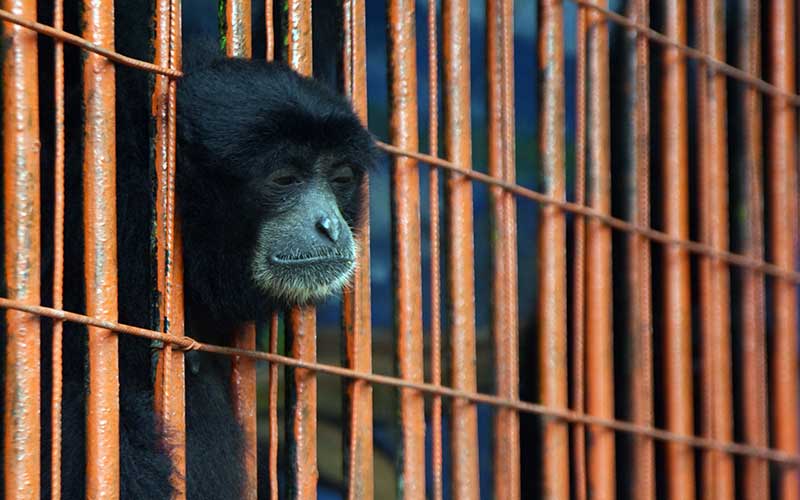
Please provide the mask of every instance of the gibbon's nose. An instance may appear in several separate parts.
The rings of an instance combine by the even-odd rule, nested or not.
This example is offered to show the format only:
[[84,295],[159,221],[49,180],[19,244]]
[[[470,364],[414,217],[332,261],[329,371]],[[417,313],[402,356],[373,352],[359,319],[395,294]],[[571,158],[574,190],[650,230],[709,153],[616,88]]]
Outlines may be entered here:
[[338,241],[341,230],[340,223],[338,218],[321,215],[316,224],[317,229],[330,240],[335,243]]

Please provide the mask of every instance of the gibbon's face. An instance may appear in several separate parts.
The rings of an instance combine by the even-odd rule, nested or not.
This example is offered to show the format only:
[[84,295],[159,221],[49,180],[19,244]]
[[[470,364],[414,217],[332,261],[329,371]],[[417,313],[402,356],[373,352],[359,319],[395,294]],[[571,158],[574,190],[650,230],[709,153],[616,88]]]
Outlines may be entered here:
[[186,277],[190,294],[213,309],[228,310],[241,309],[236,316],[253,315],[240,303],[268,303],[281,306],[318,302],[343,287],[353,274],[357,252],[354,233],[362,207],[359,187],[365,173],[377,160],[374,142],[346,101],[325,87],[278,64],[230,59],[217,61],[182,78],[178,88],[178,201],[183,219]]

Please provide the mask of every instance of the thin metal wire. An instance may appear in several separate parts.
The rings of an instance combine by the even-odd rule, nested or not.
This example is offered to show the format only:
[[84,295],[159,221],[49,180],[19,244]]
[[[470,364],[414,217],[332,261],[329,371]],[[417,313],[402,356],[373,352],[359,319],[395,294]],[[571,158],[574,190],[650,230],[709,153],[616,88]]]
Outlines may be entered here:
[[675,48],[687,56],[702,62],[706,64],[709,70],[722,73],[734,79],[750,85],[764,93],[772,96],[785,98],[794,106],[800,106],[800,95],[786,91],[759,78],[753,76],[747,72],[722,61],[701,50],[696,49],[671,38],[659,32],[615,12],[610,9],[593,4],[591,0],[569,0],[576,4],[598,12],[603,15],[609,20],[638,32],[653,41],[660,44]]
[[68,43],[79,47],[102,56],[116,63],[150,72],[161,74],[175,78],[183,76],[181,72],[169,68],[165,68],[154,64],[123,55],[117,52],[99,46],[83,38],[59,29],[36,22],[27,20],[6,10],[0,9],[0,19],[26,28],[60,41]]
[[692,252],[717,259],[737,266],[762,272],[795,283],[800,283],[800,272],[794,271],[763,261],[726,251],[717,250],[708,245],[692,241],[672,237],[665,233],[604,214],[598,211],[576,203],[558,200],[533,190],[489,176],[481,172],[466,169],[451,162],[422,153],[405,150],[377,140],[378,147],[389,153],[410,157],[441,168],[458,173],[477,181],[487,184],[499,186],[520,196],[545,204],[550,204],[573,213],[598,220],[617,230],[641,235],[659,243],[678,246]]
[[616,431],[646,436],[660,441],[675,442],[698,448],[718,450],[722,452],[768,460],[787,467],[800,468],[800,454],[788,453],[773,449],[680,434],[628,422],[585,415],[569,410],[552,409],[543,405],[505,398],[473,391],[464,391],[427,383],[419,383],[384,375],[360,372],[338,366],[306,361],[266,352],[234,348],[198,342],[190,337],[173,335],[71,312],[0,297],[0,308],[17,310],[40,316],[87,325],[116,332],[170,343],[186,350],[195,350],[229,356],[240,356],[341,377],[364,380],[371,383],[415,390],[430,394],[462,399],[474,403],[496,406],[563,420],[568,422],[607,427]]

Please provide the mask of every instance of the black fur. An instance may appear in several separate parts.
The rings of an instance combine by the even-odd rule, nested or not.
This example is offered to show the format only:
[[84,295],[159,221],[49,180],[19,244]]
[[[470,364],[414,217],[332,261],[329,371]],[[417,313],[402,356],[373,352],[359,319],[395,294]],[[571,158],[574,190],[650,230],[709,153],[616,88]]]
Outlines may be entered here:
[[[254,286],[249,270],[259,223],[292,211],[304,216],[297,194],[266,182],[270,174],[290,162],[305,179],[325,178],[329,170],[345,162],[355,170],[355,184],[376,159],[376,146],[345,100],[320,83],[300,76],[279,63],[224,59],[212,44],[184,40],[185,76],[178,84],[178,138],[177,199],[184,238],[187,335],[205,342],[230,344],[228,334],[239,323],[265,317],[271,309],[288,305]],[[119,320],[124,323],[155,329],[158,325],[157,297],[155,293],[154,181],[150,92],[153,77],[135,69],[117,67],[117,192],[119,287]],[[203,500],[241,498],[241,432],[234,420],[229,392],[230,362],[225,358],[196,352],[186,355],[187,483],[189,498]],[[166,499],[171,496],[169,451],[165,444],[170,430],[161,428],[153,411],[153,379],[158,347],[143,339],[120,335],[120,414],[121,498],[126,499]],[[67,191],[65,309],[85,312],[83,273],[81,52],[67,46]],[[85,444],[86,330],[76,325],[67,325],[64,338],[64,365],[62,499],[85,497]],[[52,231],[52,101],[52,43],[42,39],[40,50],[42,165],[43,235]],[[118,1],[116,45],[120,52],[151,61],[149,22],[153,14],[148,2]],[[42,498],[49,498],[49,362],[50,324],[44,321],[42,376],[43,439],[42,456]],[[333,188],[332,192],[345,220],[353,228],[362,209],[357,190]],[[49,303],[52,267],[52,238],[43,236],[42,302]],[[66,29],[79,33],[79,2],[66,2]],[[41,13],[50,12],[46,1],[40,4]],[[296,237],[287,228],[285,240]]]

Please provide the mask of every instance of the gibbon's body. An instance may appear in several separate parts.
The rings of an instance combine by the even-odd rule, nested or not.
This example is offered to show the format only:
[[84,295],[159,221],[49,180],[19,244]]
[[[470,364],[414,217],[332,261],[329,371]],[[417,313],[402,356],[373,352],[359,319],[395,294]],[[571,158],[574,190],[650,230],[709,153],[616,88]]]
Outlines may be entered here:
[[[377,149],[346,100],[325,86],[276,63],[224,58],[213,43],[184,40],[184,76],[178,83],[176,196],[184,245],[186,334],[203,342],[231,345],[230,333],[243,322],[266,318],[272,309],[319,301],[341,289],[354,271],[356,252],[354,232],[362,206],[357,190],[365,171],[375,163]],[[150,140],[151,128],[149,75],[135,69],[116,67],[117,213],[117,258],[119,270],[119,321],[147,328],[158,328],[153,229],[155,208]],[[230,359],[193,351],[186,356],[187,494],[191,500],[228,500],[242,497],[243,476],[240,429],[234,419],[229,392]],[[171,462],[164,444],[170,431],[161,427],[153,408],[154,373],[160,347],[140,338],[119,335],[120,412],[120,486],[122,499],[170,499]],[[85,312],[85,288],[83,267],[81,53],[70,46],[66,50],[67,141],[64,306],[66,310]],[[86,379],[86,328],[66,323],[64,337],[62,433],[62,499],[85,498]],[[40,92],[42,96],[42,302],[48,304],[52,287],[52,102],[52,47],[46,39],[40,45]],[[148,9],[137,10],[128,4],[118,14],[117,49],[140,59],[149,59]],[[50,323],[45,320],[42,339],[42,498],[50,498]],[[67,9],[66,30],[79,32],[77,11]]]

